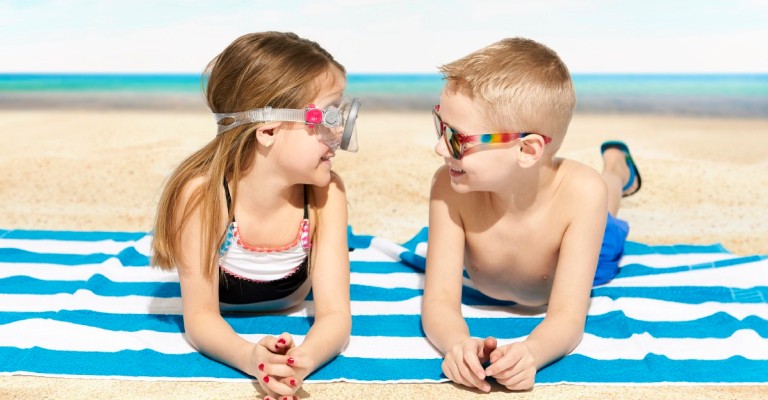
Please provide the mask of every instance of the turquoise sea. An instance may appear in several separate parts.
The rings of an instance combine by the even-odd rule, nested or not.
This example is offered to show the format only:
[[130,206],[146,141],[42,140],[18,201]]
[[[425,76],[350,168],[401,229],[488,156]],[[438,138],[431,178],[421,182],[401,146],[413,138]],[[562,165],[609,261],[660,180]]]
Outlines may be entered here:
[[[577,110],[585,112],[627,112],[732,116],[768,117],[768,74],[573,74],[578,102]],[[0,74],[0,108],[15,108],[41,106],[82,107],[97,106],[140,107],[144,104],[151,107],[204,107],[199,74],[20,74]],[[348,95],[362,98],[365,107],[390,109],[418,109],[436,104],[443,81],[439,74],[349,74],[348,79]]]

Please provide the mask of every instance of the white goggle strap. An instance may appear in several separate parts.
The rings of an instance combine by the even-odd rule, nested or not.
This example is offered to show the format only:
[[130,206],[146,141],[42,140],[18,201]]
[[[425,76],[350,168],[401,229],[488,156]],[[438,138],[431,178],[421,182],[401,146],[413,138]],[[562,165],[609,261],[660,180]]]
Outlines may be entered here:
[[[268,107],[241,112],[229,113],[214,113],[214,117],[218,126],[218,135],[245,123],[262,122],[306,122],[306,110],[300,109],[279,109]],[[232,119],[233,121],[227,125],[223,125],[222,121],[227,119]]]

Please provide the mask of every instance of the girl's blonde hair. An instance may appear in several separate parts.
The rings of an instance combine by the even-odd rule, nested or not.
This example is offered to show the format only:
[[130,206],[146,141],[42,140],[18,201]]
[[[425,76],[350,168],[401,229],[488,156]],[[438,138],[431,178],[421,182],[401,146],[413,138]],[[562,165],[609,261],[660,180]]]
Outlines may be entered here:
[[[276,108],[302,108],[313,101],[322,89],[318,84],[318,77],[335,69],[343,75],[346,71],[330,54],[313,41],[301,38],[293,33],[263,32],[243,35],[230,44],[226,49],[209,63],[203,81],[207,80],[205,95],[209,107],[213,113],[237,112],[269,106]],[[237,182],[243,172],[250,167],[256,148],[255,132],[261,124],[244,124],[214,137],[212,141],[182,162],[168,179],[158,206],[154,227],[152,247],[152,265],[168,270],[175,268],[179,256],[183,250],[180,243],[180,232],[192,213],[199,208],[202,235],[201,241],[203,269],[211,279],[217,270],[217,252],[224,239],[226,225],[221,216],[223,181],[225,177],[231,182]],[[203,177],[203,183],[192,192],[185,207],[179,208],[183,190],[190,180]],[[237,197],[236,185],[232,185],[232,203]],[[233,220],[233,208],[229,209],[228,222]],[[212,132],[217,126],[212,123]]]
[[480,102],[486,120],[498,131],[533,132],[552,137],[553,141],[548,147],[554,150],[558,149],[563,140],[572,116],[576,100],[571,77],[567,68],[555,52],[549,48],[533,40],[521,38],[508,38],[488,46],[440,68],[447,82],[447,90],[454,92],[459,91]]

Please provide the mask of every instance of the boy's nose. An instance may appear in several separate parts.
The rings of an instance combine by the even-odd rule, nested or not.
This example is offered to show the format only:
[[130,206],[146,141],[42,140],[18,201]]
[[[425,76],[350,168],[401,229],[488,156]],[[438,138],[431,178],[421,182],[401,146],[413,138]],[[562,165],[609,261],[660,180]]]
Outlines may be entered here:
[[434,152],[438,155],[445,158],[450,156],[449,152],[448,151],[447,145],[443,139],[444,138],[438,138],[437,142],[434,148]]

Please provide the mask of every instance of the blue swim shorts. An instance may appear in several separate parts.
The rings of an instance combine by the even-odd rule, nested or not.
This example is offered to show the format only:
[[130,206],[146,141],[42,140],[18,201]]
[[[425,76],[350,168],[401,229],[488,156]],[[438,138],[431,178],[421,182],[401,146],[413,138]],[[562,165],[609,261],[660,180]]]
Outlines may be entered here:
[[627,222],[623,220],[615,218],[609,212],[607,220],[596,272],[593,283],[594,286],[605,284],[615,277],[619,269],[619,263],[623,255],[624,245],[629,232],[629,227]]

